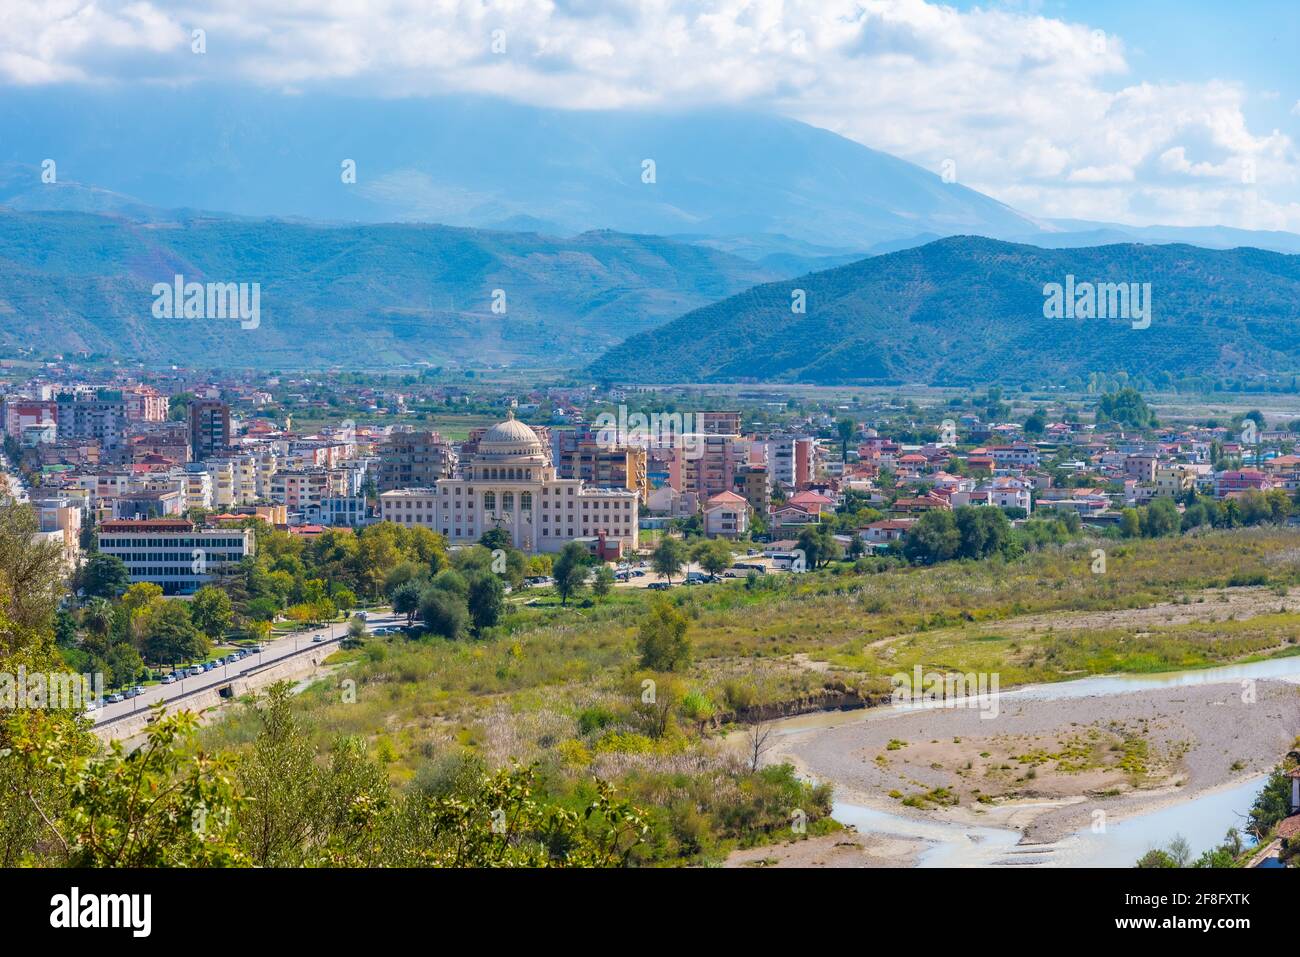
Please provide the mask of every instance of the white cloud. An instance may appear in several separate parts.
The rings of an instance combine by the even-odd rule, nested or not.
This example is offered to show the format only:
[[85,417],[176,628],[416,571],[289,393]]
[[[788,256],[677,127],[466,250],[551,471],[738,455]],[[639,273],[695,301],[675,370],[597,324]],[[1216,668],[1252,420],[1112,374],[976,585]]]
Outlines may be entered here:
[[[185,82],[208,76],[215,65],[227,76],[283,90],[309,91],[315,83],[389,96],[476,91],[559,108],[666,108],[715,103],[767,106],[934,169],[954,158],[964,181],[1032,214],[1132,221],[1163,214],[1168,222],[1244,224],[1244,210],[1232,187],[1252,163],[1256,206],[1282,227],[1299,230],[1300,164],[1293,141],[1279,132],[1253,133],[1245,119],[1246,90],[1226,82],[1186,84],[1132,81],[1123,38],[1077,23],[1010,8],[959,10],[920,0],[427,0],[371,0],[363,5],[337,0],[185,0],[165,5],[107,0],[0,0],[8,28],[0,38],[0,78],[16,85],[103,79]],[[197,58],[188,52],[192,27],[207,30],[208,54]],[[505,52],[492,51],[493,31],[503,31]]]

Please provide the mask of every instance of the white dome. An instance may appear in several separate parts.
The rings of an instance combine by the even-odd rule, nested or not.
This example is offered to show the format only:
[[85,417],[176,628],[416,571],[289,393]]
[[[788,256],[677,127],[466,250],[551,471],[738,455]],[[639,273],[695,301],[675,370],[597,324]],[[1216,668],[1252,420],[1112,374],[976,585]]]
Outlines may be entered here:
[[486,454],[535,454],[542,452],[542,444],[536,433],[528,426],[514,418],[513,412],[509,412],[507,420],[493,426],[485,432],[479,444],[479,451]]

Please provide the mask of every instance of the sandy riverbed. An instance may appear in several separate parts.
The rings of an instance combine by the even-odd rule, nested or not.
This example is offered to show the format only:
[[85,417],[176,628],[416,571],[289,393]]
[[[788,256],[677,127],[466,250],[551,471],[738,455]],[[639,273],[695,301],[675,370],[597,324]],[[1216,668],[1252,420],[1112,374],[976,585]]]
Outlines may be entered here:
[[[791,761],[804,773],[836,785],[836,799],[923,820],[1014,828],[1023,832],[1022,843],[1050,843],[1094,823],[1100,810],[1110,822],[1155,809],[1269,770],[1294,741],[1300,720],[1300,688],[1284,682],[1258,681],[1253,702],[1244,701],[1239,682],[1076,698],[1038,699],[1003,696],[999,717],[985,720],[977,709],[947,709],[838,716],[826,724],[808,720],[785,724],[765,762]],[[888,856],[897,864],[908,864],[912,855],[894,850]]]

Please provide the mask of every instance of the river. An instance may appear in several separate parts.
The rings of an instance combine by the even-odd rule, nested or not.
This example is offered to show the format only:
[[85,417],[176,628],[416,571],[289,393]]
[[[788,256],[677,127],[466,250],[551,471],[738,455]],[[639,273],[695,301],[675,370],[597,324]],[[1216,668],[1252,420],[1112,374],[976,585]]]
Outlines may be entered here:
[[[1020,844],[1021,832],[1009,827],[975,827],[944,820],[937,815],[924,819],[842,801],[835,802],[832,817],[844,824],[854,826],[860,833],[919,838],[928,843],[917,864],[922,867],[1017,866],[1129,867],[1148,849],[1167,845],[1176,835],[1186,839],[1194,856],[1217,845],[1230,827],[1243,828],[1246,815],[1267,775],[1259,775],[1111,823],[1097,833],[1088,827],[1052,844]],[[1116,695],[1147,690],[1270,679],[1300,684],[1300,656],[1151,675],[1120,675],[1096,676],[1049,684],[1031,685],[1002,692],[1002,698],[1056,699]],[[800,716],[780,723],[778,733],[784,736],[857,721],[880,720],[904,710],[909,706],[889,706],[861,711]]]

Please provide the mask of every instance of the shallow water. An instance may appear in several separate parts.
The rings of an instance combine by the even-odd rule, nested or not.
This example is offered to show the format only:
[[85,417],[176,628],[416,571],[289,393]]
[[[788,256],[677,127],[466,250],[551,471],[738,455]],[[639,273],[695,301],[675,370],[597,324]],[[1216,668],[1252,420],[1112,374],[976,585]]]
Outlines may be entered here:
[[[1149,849],[1165,846],[1178,834],[1187,840],[1194,857],[1218,844],[1230,827],[1243,828],[1244,817],[1267,777],[1262,775],[1236,785],[1203,793],[1198,797],[1112,823],[1098,834],[1088,827],[1054,844],[1019,846],[1020,832],[1006,827],[969,827],[937,819],[920,820],[847,802],[836,802],[831,815],[842,823],[855,826],[859,832],[917,838],[931,843],[918,860],[921,867],[1019,866],[1129,867]],[[1024,686],[1001,695],[1045,700],[1120,694],[1156,689],[1268,679],[1300,683],[1300,656],[1151,675],[1097,676],[1056,683]],[[780,723],[779,734],[792,734],[864,720],[886,719],[913,709],[907,706],[890,706],[862,711],[801,716]]]

